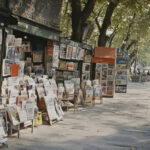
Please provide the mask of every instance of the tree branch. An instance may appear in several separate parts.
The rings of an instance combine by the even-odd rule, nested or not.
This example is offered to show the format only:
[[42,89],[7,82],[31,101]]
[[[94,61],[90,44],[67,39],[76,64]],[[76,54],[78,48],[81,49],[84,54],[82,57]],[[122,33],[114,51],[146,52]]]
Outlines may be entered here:
[[86,4],[85,5],[84,9],[83,9],[81,17],[83,23],[84,22],[88,19],[88,18],[93,10],[96,2],[96,0],[88,0]]
[[129,43],[126,49],[128,51],[133,45],[137,43],[137,41],[136,40],[132,40],[130,43],[130,45]]
[[119,2],[119,0],[116,0],[116,2],[109,2],[106,12],[103,22],[100,32],[100,34],[98,44],[100,46],[105,46],[107,41],[106,40],[106,32],[108,28],[111,24],[111,18],[113,13]]
[[111,47],[112,43],[113,40],[117,32],[117,30],[118,24],[117,26],[114,30],[112,34],[110,35],[109,42],[109,47]]
[[134,13],[132,22],[129,24],[127,34],[124,41],[123,42],[122,46],[121,47],[122,50],[124,50],[129,39],[131,34],[131,30],[134,23],[133,21],[134,21],[136,14]]

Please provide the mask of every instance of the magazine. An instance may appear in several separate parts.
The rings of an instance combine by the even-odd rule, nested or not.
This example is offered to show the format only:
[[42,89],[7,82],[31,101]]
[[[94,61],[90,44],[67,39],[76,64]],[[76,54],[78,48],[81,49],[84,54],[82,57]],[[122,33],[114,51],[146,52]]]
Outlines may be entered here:
[[14,62],[15,58],[15,55],[16,47],[14,46],[8,46],[6,52],[6,59],[13,60]]
[[77,47],[73,47],[72,50],[72,59],[76,59],[77,57]]
[[59,62],[59,46],[55,45],[54,45],[53,58],[52,66],[58,68]]
[[11,73],[13,61],[8,59],[3,59],[3,76],[7,76],[11,75]]
[[84,51],[85,53],[84,49],[83,49],[79,47],[78,48],[78,60],[83,60],[84,58]]
[[42,62],[43,58],[43,52],[41,51],[36,51],[34,52],[33,53],[33,62]]
[[92,56],[90,55],[85,55],[84,60],[84,62],[90,63],[92,58]]
[[82,68],[82,72],[84,73],[88,72],[89,74],[90,70],[90,63],[83,63]]
[[66,44],[60,44],[60,56],[58,57],[65,59],[66,57],[66,46],[67,48]]
[[67,45],[67,48],[66,59],[71,59],[72,57],[72,53],[73,47],[71,45]]

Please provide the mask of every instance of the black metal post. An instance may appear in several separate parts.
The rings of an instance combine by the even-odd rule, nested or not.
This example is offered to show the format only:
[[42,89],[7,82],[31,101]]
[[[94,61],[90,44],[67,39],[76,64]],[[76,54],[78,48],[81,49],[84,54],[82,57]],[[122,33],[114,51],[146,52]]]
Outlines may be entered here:
[[2,88],[3,74],[3,59],[5,54],[6,44],[6,37],[5,26],[2,26],[2,41],[1,50],[0,63],[0,96],[3,96],[1,95],[2,93]]

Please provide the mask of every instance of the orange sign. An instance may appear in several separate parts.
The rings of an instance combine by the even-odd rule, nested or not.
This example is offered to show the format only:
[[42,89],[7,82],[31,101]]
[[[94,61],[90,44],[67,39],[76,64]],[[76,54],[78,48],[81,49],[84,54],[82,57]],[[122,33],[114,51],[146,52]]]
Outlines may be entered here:
[[19,75],[19,64],[12,64],[12,70],[11,77],[15,77]]
[[93,57],[92,59],[92,63],[104,63],[111,64],[115,64],[115,59],[101,58],[97,58]]
[[114,48],[100,47],[95,47],[94,52],[94,57],[99,58],[106,58],[115,59],[116,57],[116,49]]

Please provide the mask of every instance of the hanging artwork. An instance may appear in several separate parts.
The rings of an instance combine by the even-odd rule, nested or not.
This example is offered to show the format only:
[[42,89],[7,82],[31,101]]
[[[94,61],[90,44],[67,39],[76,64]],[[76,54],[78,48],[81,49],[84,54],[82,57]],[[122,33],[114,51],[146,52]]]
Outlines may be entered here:
[[67,48],[66,59],[71,59],[72,57],[72,51],[73,47],[71,45],[67,45]]
[[61,58],[65,59],[66,57],[66,44],[60,44],[60,58]]
[[8,59],[3,59],[3,76],[7,76],[11,75],[11,73],[13,61]]
[[55,68],[55,67],[58,68],[59,64],[59,46],[58,45],[54,45],[53,58],[52,66]]
[[16,47],[14,46],[8,46],[6,52],[6,59],[13,60],[14,62],[15,56]]

